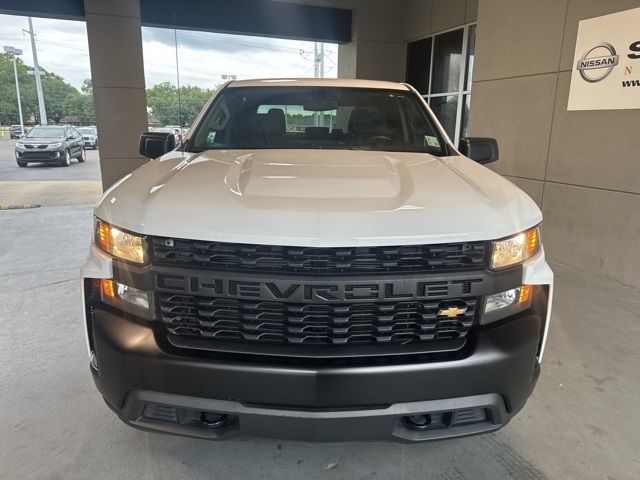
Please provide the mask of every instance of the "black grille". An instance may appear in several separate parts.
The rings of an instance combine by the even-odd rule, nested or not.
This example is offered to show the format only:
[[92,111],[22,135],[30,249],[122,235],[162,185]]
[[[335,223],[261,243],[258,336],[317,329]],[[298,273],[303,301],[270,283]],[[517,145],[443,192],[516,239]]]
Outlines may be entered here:
[[56,158],[56,154],[55,151],[39,151],[32,151],[26,152],[26,151],[22,154],[20,158],[26,160],[51,160]]
[[440,271],[482,269],[484,254],[484,242],[474,242],[432,245],[329,248],[280,246],[226,243],[154,237],[151,241],[153,260],[154,264],[166,266],[181,266],[226,271],[246,271],[270,273],[337,274],[387,273],[414,273]]
[[465,336],[470,328],[476,313],[477,298],[437,300],[419,300],[366,303],[292,303],[210,297],[181,294],[159,293],[161,316],[169,332],[175,335],[215,340],[266,343],[285,345],[340,345],[405,344],[457,339]]

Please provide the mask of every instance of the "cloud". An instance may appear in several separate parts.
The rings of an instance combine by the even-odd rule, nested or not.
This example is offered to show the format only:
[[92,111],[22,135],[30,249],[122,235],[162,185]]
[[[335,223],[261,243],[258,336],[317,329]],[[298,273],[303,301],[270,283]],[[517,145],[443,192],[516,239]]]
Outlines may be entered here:
[[[177,30],[180,83],[211,89],[223,81],[220,75],[233,74],[241,78],[293,77],[313,75],[313,42],[191,31]],[[86,27],[85,22],[75,21],[35,18],[33,22],[37,37],[38,59],[42,67],[61,76],[76,88],[80,88],[84,80],[91,77]],[[148,86],[164,81],[177,82],[175,41],[174,30],[143,26],[142,31],[145,79]],[[26,64],[33,65],[29,37],[21,31],[28,28],[27,17],[0,15],[0,40],[3,45],[11,45],[24,51],[22,59]],[[325,75],[335,77],[337,72],[337,46],[331,45],[326,47],[329,52]]]
[[[176,36],[172,30],[149,27],[143,27],[142,32],[144,48],[146,84],[150,85],[162,81],[177,82],[175,41],[177,36],[180,83],[200,86],[204,88],[213,88],[223,81],[221,75],[231,74],[241,78],[296,77],[310,76],[313,72],[313,62],[311,53],[314,46],[313,42],[222,34],[208,32],[178,31]],[[329,45],[326,52],[331,52],[325,66],[325,74],[329,77],[337,75],[337,49],[336,45]]]
[[[85,22],[37,18],[32,19],[35,33],[39,65],[48,71],[60,75],[69,83],[77,88],[81,87],[83,81],[91,76],[86,27]],[[0,40],[3,45],[10,45],[23,50],[22,61],[29,65],[34,65],[30,39],[29,35],[22,30],[28,30],[28,17],[4,15],[0,15]]]
[[272,39],[263,37],[254,37],[205,32],[182,30],[178,30],[175,36],[172,29],[149,27],[143,27],[142,32],[143,40],[149,42],[156,42],[174,48],[176,37],[179,48],[187,48],[202,51],[216,51],[226,53],[238,54],[250,51],[276,51],[299,52],[301,44],[307,44],[311,42]]

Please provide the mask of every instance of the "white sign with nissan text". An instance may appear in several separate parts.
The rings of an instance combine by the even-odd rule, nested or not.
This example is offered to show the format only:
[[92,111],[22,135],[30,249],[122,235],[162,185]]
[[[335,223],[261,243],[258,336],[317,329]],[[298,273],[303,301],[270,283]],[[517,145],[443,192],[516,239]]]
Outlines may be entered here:
[[568,110],[640,109],[640,8],[580,21],[579,24],[572,73],[568,105]]

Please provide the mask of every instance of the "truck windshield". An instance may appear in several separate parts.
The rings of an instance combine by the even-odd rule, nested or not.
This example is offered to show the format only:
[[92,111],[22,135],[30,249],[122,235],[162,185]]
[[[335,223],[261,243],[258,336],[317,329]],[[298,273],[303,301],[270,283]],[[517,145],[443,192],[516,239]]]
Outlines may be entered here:
[[227,87],[215,100],[198,126],[190,142],[189,151],[198,151],[213,149],[348,149],[390,151],[423,152],[440,156],[445,155],[445,144],[426,110],[413,93],[393,90],[358,88],[294,87],[279,87]]

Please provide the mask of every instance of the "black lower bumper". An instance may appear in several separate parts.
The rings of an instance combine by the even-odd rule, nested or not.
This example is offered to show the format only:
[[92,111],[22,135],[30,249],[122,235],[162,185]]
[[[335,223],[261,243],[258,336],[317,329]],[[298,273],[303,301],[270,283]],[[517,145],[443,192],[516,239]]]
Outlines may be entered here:
[[[422,363],[318,367],[279,363],[273,359],[263,362],[250,359],[216,359],[168,354],[158,345],[152,329],[147,326],[100,309],[95,309],[92,316],[93,342],[99,370],[92,369],[95,383],[109,405],[126,423],[139,428],[191,436],[216,439],[237,435],[312,441],[390,440],[411,442],[468,435],[495,430],[506,424],[525,403],[535,384],[539,371],[536,357],[539,343],[541,320],[537,314],[527,315],[475,334],[472,351],[463,359]],[[221,425],[212,426],[200,420],[206,411],[227,415]],[[407,422],[407,416],[425,415],[430,425],[419,429]]]
[[52,151],[49,150],[45,151],[37,151],[33,152],[29,151],[20,152],[20,154],[16,155],[16,159],[20,161],[27,162],[58,162],[64,159],[64,151],[58,151],[54,150]]

